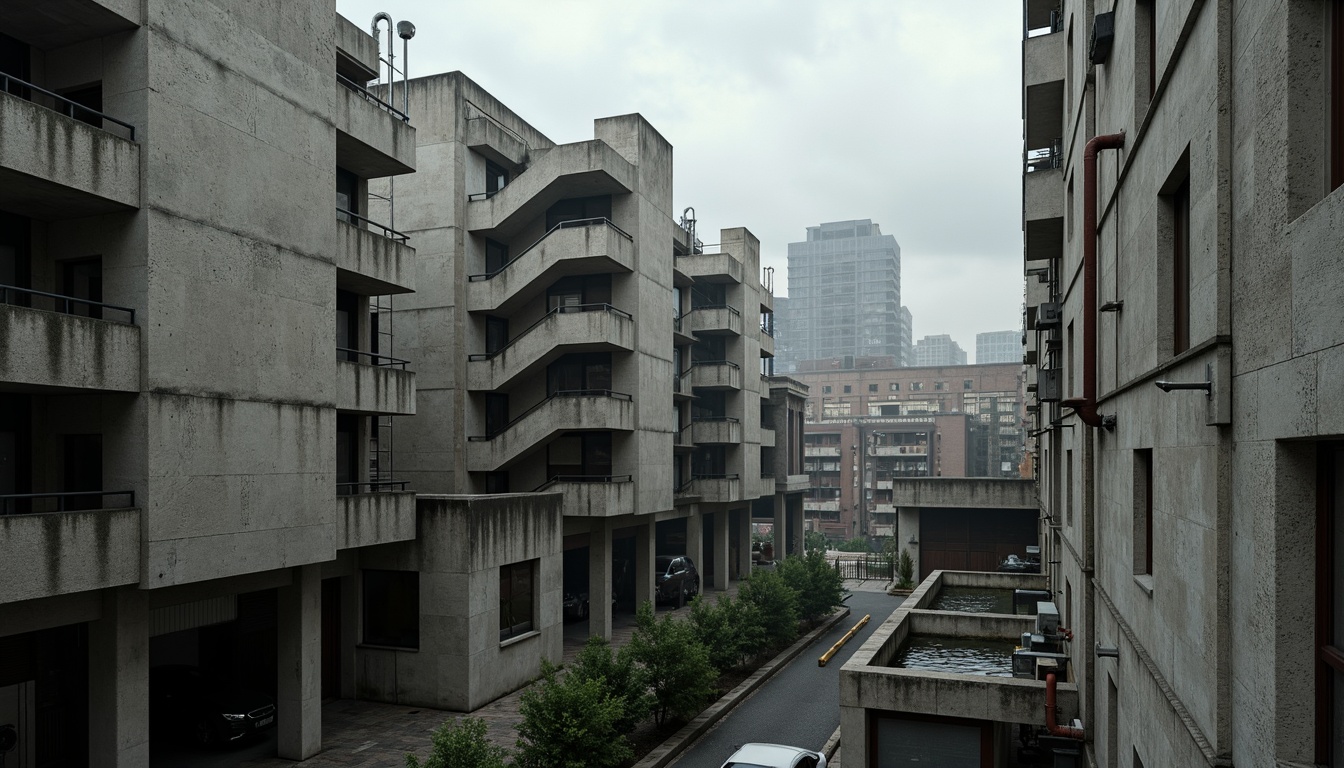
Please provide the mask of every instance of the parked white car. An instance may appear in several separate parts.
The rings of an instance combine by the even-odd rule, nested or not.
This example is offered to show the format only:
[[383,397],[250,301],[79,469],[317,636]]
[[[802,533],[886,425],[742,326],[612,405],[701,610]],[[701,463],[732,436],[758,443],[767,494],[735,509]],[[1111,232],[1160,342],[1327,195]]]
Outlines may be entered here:
[[788,746],[764,743],[751,743],[740,746],[721,768],[826,768],[826,758],[820,753]]

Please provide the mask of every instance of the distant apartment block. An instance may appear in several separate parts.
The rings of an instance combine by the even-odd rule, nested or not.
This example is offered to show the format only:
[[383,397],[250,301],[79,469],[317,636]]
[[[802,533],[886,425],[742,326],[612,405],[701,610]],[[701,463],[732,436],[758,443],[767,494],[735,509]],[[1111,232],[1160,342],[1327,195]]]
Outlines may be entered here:
[[976,364],[1009,363],[1020,363],[1023,356],[1022,331],[1007,330],[982,333],[976,334]]
[[967,361],[967,354],[948,334],[926,336],[915,343],[913,349],[914,365],[923,367],[928,366],[946,366],[965,365]]
[[901,306],[900,311],[900,354],[894,357],[897,367],[908,367],[914,365],[914,347],[912,338],[913,324],[912,312],[905,306]]

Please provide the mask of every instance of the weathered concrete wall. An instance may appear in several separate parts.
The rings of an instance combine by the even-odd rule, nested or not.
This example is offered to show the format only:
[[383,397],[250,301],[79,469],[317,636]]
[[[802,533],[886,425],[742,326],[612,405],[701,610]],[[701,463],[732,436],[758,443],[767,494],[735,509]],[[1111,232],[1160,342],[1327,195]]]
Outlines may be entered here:
[[80,592],[136,583],[139,579],[141,509],[123,509],[24,515],[0,515],[0,562],[4,563],[5,578],[0,581],[0,604]]
[[387,366],[368,365],[360,362],[338,361],[336,374],[338,383],[337,409],[356,413],[410,415],[416,412],[415,387],[415,372]]
[[337,503],[341,508],[341,531],[338,537],[337,549],[350,549],[411,540],[415,539],[417,530],[416,495],[414,491],[401,491],[358,494],[338,497]]
[[336,221],[338,244],[337,249],[338,287],[369,296],[375,296],[408,293],[415,290],[416,262],[414,249],[400,242],[384,236],[377,232],[360,228],[340,220]]
[[[134,325],[7,305],[0,307],[0,380],[15,384],[65,388],[133,392],[140,391],[141,329]],[[122,314],[109,311],[109,316]]]
[[916,479],[892,479],[893,504],[903,507],[938,508],[974,508],[1039,509],[1039,501],[1036,497],[1034,480],[975,478],[920,478]]

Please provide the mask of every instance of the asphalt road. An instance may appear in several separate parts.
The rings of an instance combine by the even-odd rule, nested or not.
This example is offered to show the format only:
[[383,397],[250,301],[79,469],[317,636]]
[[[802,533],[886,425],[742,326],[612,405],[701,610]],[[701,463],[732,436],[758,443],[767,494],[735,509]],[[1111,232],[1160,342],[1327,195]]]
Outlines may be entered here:
[[[848,601],[852,613],[801,653],[793,662],[778,672],[690,748],[672,765],[678,768],[720,768],[736,746],[749,742],[777,743],[819,750],[839,725],[838,690],[839,669],[881,623],[902,603],[903,599],[878,592],[854,592]],[[866,614],[873,615],[869,622],[824,668],[817,666],[816,659]]]

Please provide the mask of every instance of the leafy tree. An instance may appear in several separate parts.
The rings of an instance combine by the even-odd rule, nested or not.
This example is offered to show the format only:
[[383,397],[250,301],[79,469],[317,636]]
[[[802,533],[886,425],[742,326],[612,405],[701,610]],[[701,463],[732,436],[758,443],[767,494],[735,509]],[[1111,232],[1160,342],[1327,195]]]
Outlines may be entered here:
[[411,754],[406,754],[405,768],[506,768],[508,751],[489,742],[486,736],[487,728],[485,721],[477,718],[466,717],[453,722],[446,722],[433,733],[430,754],[423,763]]
[[870,546],[868,540],[864,537],[860,536],[839,543],[835,548],[840,551],[845,552],[870,552]]
[[912,559],[907,549],[901,548],[898,570],[898,574],[899,578],[898,587],[904,589],[909,589],[913,587],[913,564]]
[[652,604],[646,601],[638,607],[636,629],[628,646],[634,658],[645,670],[654,701],[653,709],[656,723],[661,724],[670,716],[679,719],[688,719],[698,713],[711,694],[717,673],[709,660],[709,653],[696,637],[695,629],[687,622],[674,621],[670,615],[664,615],[661,620],[655,618]]
[[609,641],[599,636],[591,636],[569,669],[568,676],[601,681],[608,694],[620,700],[622,704],[622,714],[615,725],[617,732],[628,733],[649,716],[652,707],[645,671],[636,664],[628,646],[613,654]]
[[777,572],[764,571],[756,573],[740,587],[738,598],[754,609],[767,643],[774,647],[782,647],[795,640],[798,630],[798,595]]
[[815,531],[807,531],[804,537],[805,551],[818,550],[824,552],[829,548],[829,539],[822,533]]
[[613,768],[634,754],[627,740],[616,728],[624,714],[624,702],[608,692],[602,680],[571,675],[558,678],[557,667],[543,660],[541,680],[522,693],[520,710],[522,721],[517,727],[518,734],[516,768]]
[[699,595],[692,603],[689,620],[699,641],[707,650],[711,664],[721,673],[743,666],[760,652],[765,644],[765,631],[763,619],[753,605],[721,595],[713,604]]
[[842,583],[838,572],[826,562],[824,555],[818,551],[812,551],[800,558],[789,558],[780,565],[778,572],[783,581],[797,594],[798,613],[804,619],[812,623],[829,613],[832,608],[841,603]]

